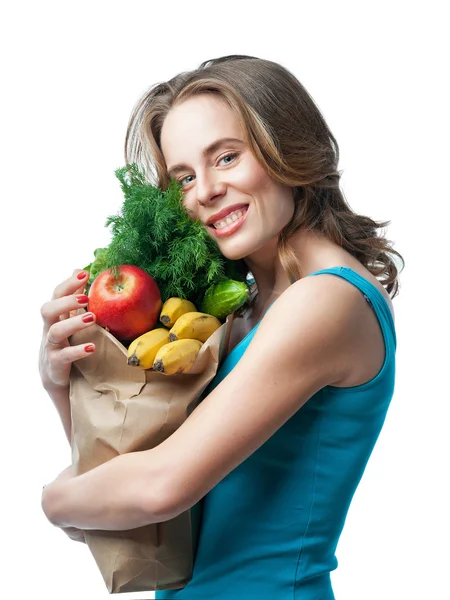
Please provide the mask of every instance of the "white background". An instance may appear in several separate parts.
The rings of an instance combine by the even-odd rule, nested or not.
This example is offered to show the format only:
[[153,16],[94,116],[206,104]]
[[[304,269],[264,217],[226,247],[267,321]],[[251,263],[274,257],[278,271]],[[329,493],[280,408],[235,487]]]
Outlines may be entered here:
[[22,596],[50,600],[102,600],[109,596],[88,548],[71,541],[46,521],[40,509],[41,488],[70,462],[70,452],[52,404],[41,389],[36,365],[41,329],[39,307],[49,298],[56,284],[91,261],[93,249],[110,241],[104,219],[117,211],[123,198],[113,170],[124,164],[122,148],[128,119],[135,102],[150,85],[197,66],[204,60],[228,54],[249,54],[280,62],[297,76],[316,100],[340,145],[343,190],[353,210],[378,220],[391,219],[388,236],[407,260],[400,294],[394,301],[397,316],[398,370],[396,393],[382,434],[354,499],[338,549],[339,569],[332,575],[337,600],[449,599],[448,575],[449,499],[447,491],[449,446],[448,439],[449,302],[446,294],[449,185],[448,49],[443,2],[274,2],[136,2],[93,2],[14,2],[3,8],[0,37],[2,62],[1,123],[2,150],[1,193],[2,340],[1,495],[2,597]]

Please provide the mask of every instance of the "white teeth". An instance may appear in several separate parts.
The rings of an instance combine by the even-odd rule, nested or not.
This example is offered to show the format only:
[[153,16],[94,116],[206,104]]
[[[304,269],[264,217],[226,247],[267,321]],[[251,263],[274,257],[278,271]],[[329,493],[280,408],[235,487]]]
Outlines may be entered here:
[[220,229],[227,226],[231,224],[241,217],[244,213],[246,211],[240,210],[234,212],[227,216],[225,220],[219,221],[213,224],[216,229]]

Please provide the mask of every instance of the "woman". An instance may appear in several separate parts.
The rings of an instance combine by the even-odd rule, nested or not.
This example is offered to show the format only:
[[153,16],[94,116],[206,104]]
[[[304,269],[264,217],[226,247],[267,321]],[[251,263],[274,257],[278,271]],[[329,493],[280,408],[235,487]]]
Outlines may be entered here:
[[[156,599],[333,599],[329,573],[337,566],[335,550],[353,496],[382,427],[394,389],[396,340],[392,301],[398,290],[398,269],[392,257],[402,258],[377,231],[387,225],[353,213],[339,188],[338,145],[315,104],[296,78],[279,64],[251,57],[231,56],[203,63],[199,69],[153,87],[138,103],[131,118],[126,141],[126,162],[137,162],[152,181],[165,189],[171,177],[182,184],[185,205],[193,218],[201,220],[226,257],[237,260],[254,276],[258,292],[249,311],[233,325],[228,355],[202,402],[173,435],[151,451],[122,455],[76,478],[69,468],[43,491],[43,508],[49,520],[75,538],[79,529],[128,529],[173,518],[203,499],[203,518],[193,577],[184,590],[156,591]],[[87,301],[82,293],[88,274],[79,271],[56,288],[53,299],[43,307],[44,329],[41,364],[43,383],[58,408],[68,437],[70,433],[68,382],[71,363],[96,350],[94,345],[69,347],[68,336],[95,323],[95,314],[64,318]]]

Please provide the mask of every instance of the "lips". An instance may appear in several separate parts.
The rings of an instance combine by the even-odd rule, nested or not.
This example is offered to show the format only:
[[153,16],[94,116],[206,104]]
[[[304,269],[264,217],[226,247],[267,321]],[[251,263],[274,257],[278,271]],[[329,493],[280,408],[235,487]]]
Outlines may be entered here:
[[213,215],[206,221],[206,225],[211,226],[215,223],[222,220],[226,219],[227,216],[233,212],[238,211],[236,210],[247,208],[249,204],[244,204],[240,204],[232,205],[223,209],[219,212]]
[[[235,234],[243,225],[246,220],[248,215],[250,211],[250,207],[248,205],[247,208],[243,210],[242,208],[236,210],[241,213],[241,216],[234,220],[229,223],[224,224],[219,221],[220,225],[218,229],[213,225],[208,227],[209,230],[214,237],[219,238],[227,238]],[[237,213],[233,210],[234,214]]]

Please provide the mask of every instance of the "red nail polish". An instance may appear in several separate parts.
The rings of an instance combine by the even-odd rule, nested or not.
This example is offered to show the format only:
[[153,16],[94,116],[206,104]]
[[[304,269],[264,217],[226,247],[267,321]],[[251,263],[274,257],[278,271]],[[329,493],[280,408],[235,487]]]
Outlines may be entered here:
[[95,351],[95,347],[92,345],[86,345],[84,349],[86,353],[91,353]]
[[87,304],[89,300],[89,299],[87,295],[82,294],[76,296],[77,302],[80,304]]
[[85,271],[83,271],[81,272],[77,275],[77,277],[80,281],[81,280],[85,278],[87,274]]
[[94,321],[94,316],[91,314],[86,314],[82,319],[83,322],[86,323],[90,323]]

